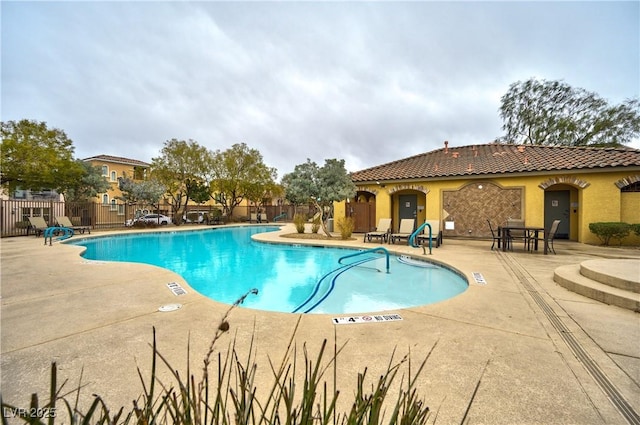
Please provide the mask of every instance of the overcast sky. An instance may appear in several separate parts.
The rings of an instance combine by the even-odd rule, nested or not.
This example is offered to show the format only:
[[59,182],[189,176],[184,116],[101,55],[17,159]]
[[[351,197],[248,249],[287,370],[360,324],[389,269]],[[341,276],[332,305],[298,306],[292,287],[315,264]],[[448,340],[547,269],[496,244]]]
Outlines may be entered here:
[[2,120],[33,119],[65,131],[73,141],[78,159],[105,153],[151,162],[168,139],[194,140],[213,150],[223,150],[240,141],[260,151],[267,165],[278,168],[278,178],[309,158],[321,166],[327,158],[345,159],[350,172],[439,148],[448,140],[451,146],[487,143],[504,134],[499,114],[500,98],[512,83],[533,78],[556,80],[597,93],[614,104],[640,94],[640,2],[132,2],[2,2]]

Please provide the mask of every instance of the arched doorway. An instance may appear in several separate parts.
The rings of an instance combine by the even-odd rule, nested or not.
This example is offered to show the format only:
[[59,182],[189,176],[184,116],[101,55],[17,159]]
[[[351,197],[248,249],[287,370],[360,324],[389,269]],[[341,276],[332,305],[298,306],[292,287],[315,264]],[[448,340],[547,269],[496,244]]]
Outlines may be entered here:
[[376,225],[375,221],[376,213],[376,200],[375,194],[367,191],[358,191],[355,197],[347,200],[345,211],[346,217],[352,217],[354,221],[354,232],[359,233],[365,233],[375,229]]
[[580,190],[589,186],[589,182],[570,176],[561,176],[551,178],[541,183],[539,187],[544,190],[544,228],[549,229],[554,220],[560,220],[557,233],[555,238],[562,239],[578,240],[579,197],[580,195]]

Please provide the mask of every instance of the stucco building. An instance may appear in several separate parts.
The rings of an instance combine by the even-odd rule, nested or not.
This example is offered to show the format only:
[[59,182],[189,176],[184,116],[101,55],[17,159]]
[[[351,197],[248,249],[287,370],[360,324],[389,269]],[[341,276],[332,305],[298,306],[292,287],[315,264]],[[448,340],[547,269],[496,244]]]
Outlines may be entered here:
[[[441,149],[387,163],[356,172],[351,176],[358,189],[356,197],[336,207],[336,216],[353,216],[356,222],[356,231],[368,231],[375,227],[380,218],[391,217],[394,230],[402,218],[415,218],[417,226],[426,219],[441,220],[444,238],[448,236],[485,238],[491,236],[487,219],[495,226],[504,225],[507,219],[521,219],[529,226],[543,226],[548,229],[553,220],[561,219],[557,237],[585,243],[598,244],[599,240],[589,229],[589,222],[617,222],[640,223],[640,150],[629,148],[602,148],[489,144],[450,147],[446,141]],[[640,244],[640,237],[625,238],[625,243]]]

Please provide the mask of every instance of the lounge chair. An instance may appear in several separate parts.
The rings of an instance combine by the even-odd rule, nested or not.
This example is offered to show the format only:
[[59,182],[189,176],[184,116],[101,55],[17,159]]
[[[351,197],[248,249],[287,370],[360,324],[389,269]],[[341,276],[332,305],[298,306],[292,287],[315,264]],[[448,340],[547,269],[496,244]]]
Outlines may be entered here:
[[388,236],[391,230],[391,218],[381,218],[376,229],[376,230],[371,232],[365,233],[364,237],[363,242],[371,242],[372,239],[380,239],[381,242],[387,242]]
[[257,215],[256,213],[250,213],[250,223],[257,222],[258,222]]
[[78,232],[85,233],[86,230],[89,234],[90,232],[90,226],[75,226],[68,217],[64,216],[56,216],[56,221],[60,226],[72,229],[75,231],[73,232]]
[[397,233],[392,233],[389,238],[390,243],[395,243],[397,240],[406,239],[408,240],[411,235],[414,231],[415,219],[402,219],[400,223],[399,229]]
[[28,217],[29,223],[30,221],[30,226],[27,230],[27,236],[29,233],[29,229],[33,229],[36,236],[37,237],[38,237],[43,234],[44,231],[49,227],[43,217]]
[[267,214],[265,213],[261,213],[260,216],[260,222],[263,223],[268,223],[268,221]]
[[[435,247],[438,248],[442,243],[442,231],[440,228],[440,220],[425,220],[431,227],[432,243],[435,242]],[[429,236],[429,230],[428,226],[425,226],[422,234],[417,235],[418,243],[421,244],[428,244]]]

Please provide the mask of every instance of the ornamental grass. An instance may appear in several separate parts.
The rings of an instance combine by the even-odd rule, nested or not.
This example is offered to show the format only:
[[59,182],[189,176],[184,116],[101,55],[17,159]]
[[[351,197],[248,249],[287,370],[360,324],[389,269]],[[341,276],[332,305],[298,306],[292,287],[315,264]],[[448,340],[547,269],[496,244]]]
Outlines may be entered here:
[[[424,400],[417,394],[416,382],[436,344],[413,372],[410,355],[406,355],[399,360],[394,359],[394,349],[385,372],[376,380],[369,380],[366,368],[358,374],[354,390],[342,391],[336,387],[338,359],[344,345],[337,347],[335,335],[332,349],[326,338],[317,352],[311,353],[303,343],[301,357],[294,341],[300,320],[296,324],[280,363],[267,362],[272,379],[258,392],[256,381],[258,368],[253,337],[244,356],[236,350],[236,338],[232,339],[224,355],[217,349],[221,336],[230,331],[229,315],[248,295],[258,293],[255,288],[235,302],[226,312],[218,325],[203,359],[202,366],[193,371],[188,360],[186,373],[182,374],[172,366],[157,348],[155,327],[153,331],[151,375],[146,377],[137,368],[141,386],[141,395],[128,407],[110,408],[99,395],[94,394],[92,403],[85,407],[80,406],[78,400],[83,387],[82,382],[70,390],[65,390],[66,381],[59,385],[56,363],[51,364],[50,393],[46,400],[33,393],[28,407],[19,407],[2,402],[3,424],[8,424],[8,417],[18,418],[21,422],[31,424],[88,424],[134,424],[138,425],[171,424],[259,425],[264,424],[426,424],[431,412]],[[338,397],[347,393],[349,410],[337,412]],[[172,382],[161,381],[158,377],[159,368],[168,368]]]

